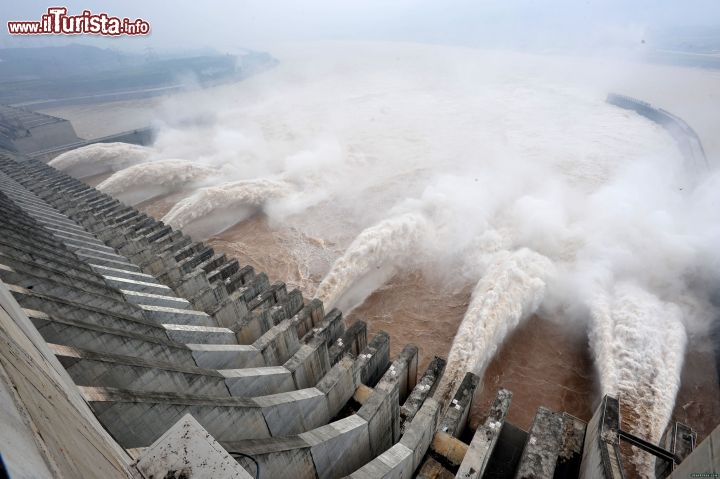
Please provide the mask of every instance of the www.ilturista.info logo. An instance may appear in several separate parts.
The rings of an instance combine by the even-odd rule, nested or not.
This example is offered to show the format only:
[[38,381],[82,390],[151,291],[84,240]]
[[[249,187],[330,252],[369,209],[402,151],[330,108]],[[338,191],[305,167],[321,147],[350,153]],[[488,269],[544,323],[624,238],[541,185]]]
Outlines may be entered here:
[[43,14],[40,21],[7,21],[9,34],[23,35],[42,34],[91,34],[115,36],[124,35],[147,35],[150,31],[150,24],[140,18],[133,20],[110,16],[106,13],[94,14],[85,9],[80,15],[67,15],[67,7],[51,7],[47,9],[47,14]]

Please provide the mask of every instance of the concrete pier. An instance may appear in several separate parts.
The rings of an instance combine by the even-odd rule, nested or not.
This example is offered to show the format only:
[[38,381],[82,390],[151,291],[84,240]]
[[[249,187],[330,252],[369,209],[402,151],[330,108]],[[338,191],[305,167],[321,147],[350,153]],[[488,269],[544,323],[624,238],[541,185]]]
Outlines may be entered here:
[[539,408],[529,432],[528,437],[515,479],[529,479],[533,478],[544,479],[551,479],[554,475],[557,458],[561,451],[562,442],[563,420],[562,415],[541,407]]
[[444,416],[440,425],[440,431],[449,435],[456,437],[460,435],[466,427],[467,419],[472,403],[473,396],[479,383],[479,377],[471,373],[466,373],[455,394]]
[[401,431],[404,431],[406,424],[410,423],[419,409],[428,397],[431,397],[445,368],[446,362],[444,359],[435,356],[425,372],[412,390],[409,396],[400,409],[400,419]]
[[486,420],[476,431],[455,477],[465,479],[477,479],[482,478],[496,446],[510,406],[512,397],[512,392],[505,390],[500,390],[493,404]]

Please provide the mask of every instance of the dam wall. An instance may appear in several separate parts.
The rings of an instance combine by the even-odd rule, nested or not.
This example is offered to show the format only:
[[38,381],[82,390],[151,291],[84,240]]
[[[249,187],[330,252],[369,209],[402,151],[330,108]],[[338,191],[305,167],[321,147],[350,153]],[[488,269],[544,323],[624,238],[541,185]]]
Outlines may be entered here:
[[[469,431],[467,418],[480,380],[468,372],[448,404],[441,404],[432,397],[446,362],[436,357],[425,371],[417,371],[419,348],[407,344],[396,358],[390,358],[389,336],[382,331],[370,339],[362,320],[347,328],[340,310],[325,311],[321,301],[304,299],[302,292],[235,260],[41,162],[9,153],[0,155],[0,331],[0,395],[14,397],[3,401],[1,432],[3,461],[14,477],[149,477],[376,478],[537,478],[578,477],[585,466],[600,472],[597,449],[605,441],[620,440],[623,431],[598,428],[562,412],[541,407],[527,432],[506,421],[513,393],[501,389],[484,422],[474,431]],[[674,458],[675,452],[649,446],[655,453]],[[595,416],[608,416],[603,408]]]
[[0,373],[0,448],[8,476],[14,478],[89,477],[97,475],[110,478],[125,478],[132,459],[105,431],[83,399],[75,384],[22,309],[13,298],[7,286],[0,281]]
[[27,154],[28,157],[41,161],[47,162],[65,152],[88,145],[98,143],[106,143],[119,142],[140,145],[151,145],[154,139],[154,130],[149,127],[122,132],[90,140],[83,140],[75,141],[71,143],[33,151]]
[[5,148],[22,153],[30,153],[54,147],[57,145],[74,144],[81,140],[76,134],[72,124],[67,120],[20,108],[0,104],[0,145]]
[[[363,322],[346,329],[339,310],[324,312],[321,302],[305,300],[298,290],[288,291],[283,282],[270,282],[265,275],[215,252],[210,248],[37,161],[7,155],[0,159],[0,280],[19,314],[12,325],[26,323],[60,372],[98,431],[103,433],[117,468],[106,476],[130,477],[141,473],[138,464],[155,464],[142,454],[169,447],[184,437],[170,431],[188,427],[199,437],[211,436],[226,458],[251,456],[268,477],[339,477],[353,472],[400,440],[400,408],[416,386],[417,347],[407,346],[396,360],[389,359],[389,337],[383,332],[368,341]],[[3,447],[4,461],[17,477],[17,464],[26,464],[25,477],[54,477],[42,468],[43,460],[26,461],[18,448]],[[104,469],[99,457],[86,456],[91,471],[65,477],[94,477]],[[432,434],[435,423],[409,417],[410,428]],[[50,421],[43,426],[51,429],[50,439],[64,433],[63,424]],[[20,436],[23,428],[3,429],[9,442]],[[65,447],[70,456],[85,454],[80,444]],[[27,402],[37,401],[34,390],[21,390]],[[358,389],[365,391],[362,403],[352,400]],[[11,356],[8,369],[19,367]],[[3,343],[3,357],[12,353]],[[8,413],[7,423],[19,415]],[[140,462],[130,463],[130,453]],[[71,419],[66,412],[58,420]]]
[[675,140],[689,167],[698,172],[707,171],[709,164],[702,144],[698,135],[685,121],[673,114],[661,108],[652,105],[648,103],[628,96],[611,93],[606,98],[607,103],[626,109],[634,111],[665,128]]
[[73,149],[96,143],[102,143],[121,142],[140,145],[147,145],[152,144],[154,137],[153,129],[149,127],[126,131],[90,140],[83,139],[78,137],[70,121],[60,118],[16,107],[0,105],[0,149],[27,155],[32,158],[47,162],[60,154]]

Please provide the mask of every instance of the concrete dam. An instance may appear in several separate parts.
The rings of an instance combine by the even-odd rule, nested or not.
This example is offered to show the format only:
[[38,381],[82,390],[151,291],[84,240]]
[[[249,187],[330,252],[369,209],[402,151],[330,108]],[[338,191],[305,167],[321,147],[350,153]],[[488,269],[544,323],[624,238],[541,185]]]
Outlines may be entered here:
[[362,320],[346,328],[341,311],[304,298],[303,294],[232,258],[43,163],[15,152],[0,153],[0,301],[0,394],[2,398],[1,465],[8,477],[228,478],[232,477],[285,478],[625,478],[628,455],[646,455],[653,464],[655,477],[681,478],[694,473],[718,473],[719,427],[699,446],[691,426],[672,421],[659,445],[627,431],[622,416],[624,398],[603,397],[589,423],[567,413],[540,407],[528,431],[507,421],[513,393],[501,388],[478,428],[468,431],[468,416],[480,378],[471,373],[462,374],[450,398],[437,393],[447,365],[443,358],[435,357],[425,371],[418,370],[418,348],[410,343],[395,357],[390,357],[389,336],[381,331],[370,338]]
[[688,163],[688,167],[695,169],[707,169],[708,163],[702,143],[698,135],[684,120],[661,108],[655,107],[648,103],[628,96],[610,93],[607,97],[607,103],[626,109],[634,111],[643,116],[660,125],[667,130],[670,135],[674,138],[683,155]]

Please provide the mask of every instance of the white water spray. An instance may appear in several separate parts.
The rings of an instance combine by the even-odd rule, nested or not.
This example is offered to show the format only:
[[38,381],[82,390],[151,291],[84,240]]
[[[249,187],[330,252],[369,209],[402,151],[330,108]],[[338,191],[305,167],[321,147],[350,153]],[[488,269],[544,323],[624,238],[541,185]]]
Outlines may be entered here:
[[148,161],[153,151],[151,148],[132,144],[116,142],[117,143],[97,143],[78,148],[59,155],[47,164],[78,178],[83,178],[104,173],[119,171],[130,166]]
[[208,167],[183,160],[160,160],[132,166],[116,173],[98,185],[97,189],[113,196],[122,201],[131,205],[190,186],[213,175],[218,174],[217,170]]
[[[590,343],[596,358],[602,392],[619,398],[621,404],[630,415],[631,432],[654,443],[658,443],[671,416],[679,386],[687,338],[680,308],[674,304],[665,302],[638,286],[630,283],[621,282],[614,285],[608,293],[599,294],[592,305],[591,316]],[[633,455],[631,459],[642,476],[647,478],[654,477],[653,464],[648,455]]]
[[356,238],[341,257],[337,259],[317,289],[315,297],[323,301],[327,310],[336,307],[346,310],[359,304],[372,292],[387,281],[397,270],[399,266],[407,262],[419,252],[420,243],[428,232],[428,224],[426,219],[418,213],[408,213],[392,217],[362,231]]
[[526,248],[515,251],[500,251],[490,255],[487,268],[473,291],[470,303],[455,337],[449,354],[446,370],[434,396],[446,404],[466,372],[472,372],[482,377],[486,367],[503,341],[521,322],[536,311],[543,299],[548,278],[553,274],[554,268],[552,262],[547,258]]
[[221,231],[251,216],[268,201],[286,196],[294,192],[295,187],[286,181],[269,179],[259,179],[257,180],[243,180],[212,187],[202,188],[191,196],[178,202],[163,218],[164,222],[177,228],[186,228],[192,225],[200,231],[213,233]]

